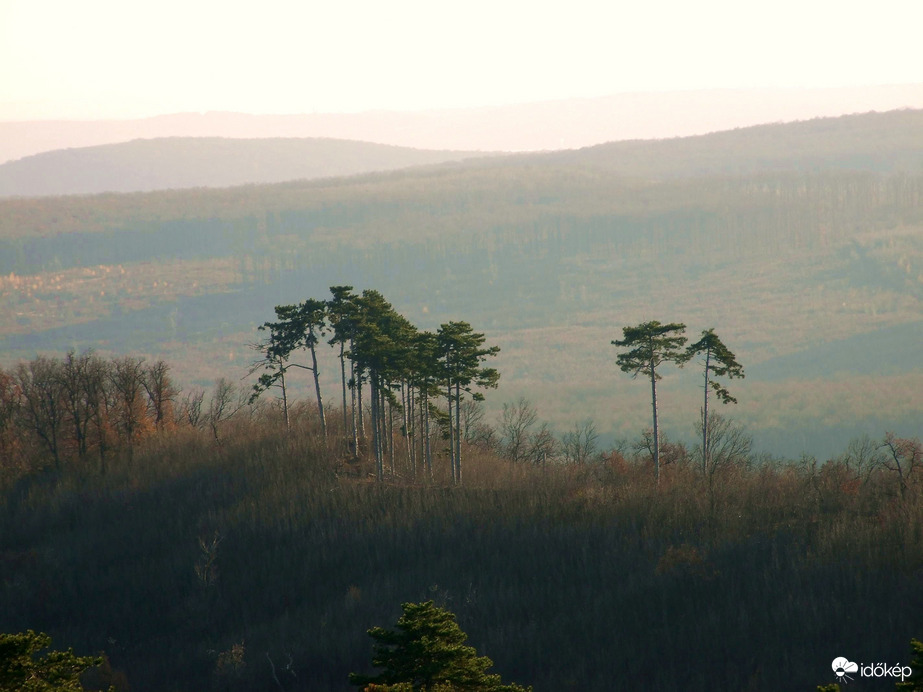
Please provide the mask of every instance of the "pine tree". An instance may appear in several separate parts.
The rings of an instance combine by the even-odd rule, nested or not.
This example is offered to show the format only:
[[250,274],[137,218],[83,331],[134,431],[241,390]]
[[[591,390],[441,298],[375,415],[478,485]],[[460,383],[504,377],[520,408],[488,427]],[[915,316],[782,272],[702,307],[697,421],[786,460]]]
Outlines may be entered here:
[[738,403],[724,387],[712,377],[744,378],[743,367],[736,361],[736,357],[722,342],[713,329],[703,330],[701,339],[686,349],[685,360],[690,360],[700,354],[704,355],[704,400],[702,412],[702,441],[703,469],[707,475],[709,468],[710,450],[709,429],[709,390],[713,390],[721,403]]
[[918,692],[923,691],[923,642],[916,639],[911,639],[911,648],[914,654],[911,663],[912,673],[910,677],[896,685],[896,689],[903,692]]
[[351,345],[355,333],[356,315],[356,306],[355,301],[357,297],[352,291],[353,286],[330,286],[332,298],[326,302],[327,315],[334,334],[328,343],[332,345],[338,344],[341,375],[343,427],[344,437],[349,430],[353,457],[358,455],[358,435],[357,431],[355,406],[353,406],[351,418],[348,413],[347,398],[347,382],[352,380],[354,373],[348,379],[346,375],[346,347],[347,343]]
[[460,412],[462,391],[471,393],[473,386],[495,388],[499,379],[499,374],[495,369],[481,367],[483,360],[488,357],[496,356],[499,352],[499,346],[484,348],[485,334],[473,332],[471,325],[466,322],[450,322],[440,326],[437,335],[437,339],[441,377],[446,388],[446,396],[448,400],[450,456],[452,462],[453,480],[456,484],[461,482],[461,457]]
[[616,362],[622,371],[630,374],[634,377],[643,374],[650,378],[651,385],[653,428],[653,457],[656,479],[659,483],[660,467],[658,417],[658,406],[656,382],[661,378],[656,369],[668,361],[682,366],[685,355],[682,349],[687,339],[683,334],[686,326],[681,323],[662,324],[658,321],[650,321],[634,327],[623,327],[623,340],[612,340],[612,345],[629,350],[618,355]]
[[64,651],[50,651],[37,659],[37,654],[51,645],[51,638],[43,633],[36,633],[32,630],[23,633],[13,634],[0,634],[0,692],[82,692],[83,688],[79,680],[80,675],[89,668],[100,665],[103,661],[102,657],[76,657],[72,650]]
[[364,690],[380,685],[405,685],[397,689],[433,692],[438,689],[455,692],[525,692],[532,689],[513,684],[503,685],[499,675],[486,673],[493,664],[490,658],[477,655],[475,648],[465,645],[468,636],[460,629],[452,612],[438,607],[431,600],[423,603],[406,603],[402,605],[403,614],[398,621],[396,631],[375,627],[367,632],[375,641],[372,664],[383,671],[377,675],[371,676],[352,673],[349,677],[350,683]]
[[[283,393],[283,400],[286,411],[286,425],[288,425],[287,402],[285,391],[285,372],[292,367],[311,371],[313,375],[317,404],[323,439],[327,444],[326,416],[321,392],[316,349],[320,336],[325,332],[326,304],[321,300],[310,299],[297,305],[284,305],[274,307],[277,321],[264,323],[259,329],[269,331],[270,338],[254,347],[264,354],[264,358],[251,366],[250,374],[261,367],[271,371],[260,377],[251,400],[270,387],[281,386]],[[290,362],[291,354],[302,349],[308,350],[311,356],[311,366]]]

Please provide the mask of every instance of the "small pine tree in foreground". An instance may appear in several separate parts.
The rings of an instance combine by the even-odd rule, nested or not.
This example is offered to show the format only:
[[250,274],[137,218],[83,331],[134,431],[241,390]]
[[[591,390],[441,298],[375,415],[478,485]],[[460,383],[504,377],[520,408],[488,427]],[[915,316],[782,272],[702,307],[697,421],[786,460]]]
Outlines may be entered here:
[[85,671],[102,663],[102,658],[75,656],[72,650],[64,651],[50,651],[40,658],[36,658],[36,654],[51,645],[51,639],[47,634],[34,632],[30,630],[24,633],[12,634],[0,634],[0,692],[82,692],[83,688],[79,680],[80,675]]
[[896,689],[903,692],[919,691],[923,689],[923,642],[916,639],[911,639],[911,648],[914,655],[911,664],[913,671],[911,677],[904,681],[897,684]]
[[452,612],[438,607],[431,600],[423,603],[406,603],[402,605],[403,614],[398,621],[396,631],[375,627],[367,632],[375,641],[372,664],[383,669],[376,677],[353,673],[349,675],[350,682],[366,692],[530,692],[532,687],[524,688],[516,684],[503,684],[499,675],[485,673],[493,664],[490,658],[478,655],[473,647],[463,645],[468,636],[460,629]]

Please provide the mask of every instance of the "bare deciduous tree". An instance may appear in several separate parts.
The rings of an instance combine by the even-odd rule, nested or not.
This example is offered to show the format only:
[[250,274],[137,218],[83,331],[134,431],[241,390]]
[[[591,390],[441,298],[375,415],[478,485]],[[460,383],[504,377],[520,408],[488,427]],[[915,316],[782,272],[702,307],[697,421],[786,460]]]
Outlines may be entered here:
[[904,495],[909,487],[913,475],[916,470],[923,462],[923,446],[918,438],[898,438],[894,433],[888,431],[880,448],[885,452],[882,462],[884,467],[897,474],[900,485],[901,494]]
[[504,456],[508,459],[515,462],[523,461],[527,458],[529,447],[529,440],[532,428],[537,420],[537,412],[528,400],[524,397],[520,397],[517,401],[511,404],[504,404],[499,427],[501,439],[501,448]]
[[565,462],[582,464],[587,462],[598,452],[598,433],[594,422],[590,418],[583,421],[575,423],[574,428],[563,435],[561,447]]

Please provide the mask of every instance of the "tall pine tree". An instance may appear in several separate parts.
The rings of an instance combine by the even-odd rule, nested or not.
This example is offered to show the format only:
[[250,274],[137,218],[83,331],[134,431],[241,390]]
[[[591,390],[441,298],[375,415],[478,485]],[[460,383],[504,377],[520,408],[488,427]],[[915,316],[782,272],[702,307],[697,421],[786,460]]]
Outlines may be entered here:
[[686,326],[681,323],[662,324],[658,321],[649,321],[634,327],[623,327],[623,340],[612,340],[612,344],[626,351],[618,355],[616,362],[622,371],[631,374],[634,379],[640,374],[649,377],[651,385],[653,429],[653,459],[656,479],[659,484],[660,472],[660,456],[658,418],[658,404],[656,383],[661,378],[657,371],[662,364],[671,362],[681,366],[684,362],[685,354],[682,349],[687,340],[683,334]]

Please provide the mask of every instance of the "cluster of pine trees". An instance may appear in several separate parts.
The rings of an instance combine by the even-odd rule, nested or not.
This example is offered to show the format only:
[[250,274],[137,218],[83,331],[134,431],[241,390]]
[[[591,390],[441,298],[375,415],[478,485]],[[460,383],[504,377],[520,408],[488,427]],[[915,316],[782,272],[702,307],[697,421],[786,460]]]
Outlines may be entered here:
[[[341,381],[343,432],[349,436],[343,441],[354,459],[359,457],[362,443],[367,436],[362,394],[367,384],[372,448],[378,481],[384,478],[385,456],[389,458],[392,475],[395,469],[395,421],[406,443],[403,450],[414,476],[421,469],[432,475],[431,429],[437,424],[447,438],[453,483],[461,483],[461,408],[467,394],[475,401],[482,396],[473,389],[497,387],[499,371],[484,366],[484,361],[500,352],[497,346],[486,347],[484,334],[475,332],[468,322],[455,321],[442,324],[436,332],[421,331],[399,314],[380,292],[368,289],[357,295],[351,286],[332,286],[330,300],[309,299],[297,305],[275,306],[276,320],[259,327],[268,335],[254,347],[262,354],[250,372],[262,371],[250,401],[269,389],[278,387],[287,428],[289,424],[289,400],[286,376],[291,367],[305,369],[312,373],[324,445],[330,445],[316,353],[323,337],[330,336],[328,343],[339,350]],[[294,360],[299,353],[309,355],[309,364]],[[444,410],[437,405],[443,396],[447,405]]]

